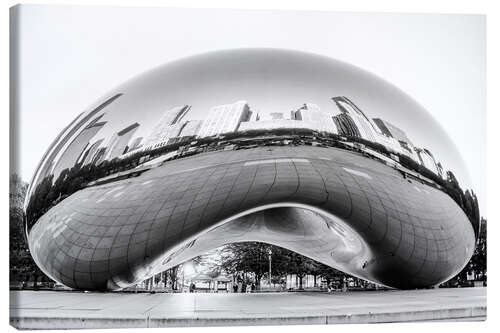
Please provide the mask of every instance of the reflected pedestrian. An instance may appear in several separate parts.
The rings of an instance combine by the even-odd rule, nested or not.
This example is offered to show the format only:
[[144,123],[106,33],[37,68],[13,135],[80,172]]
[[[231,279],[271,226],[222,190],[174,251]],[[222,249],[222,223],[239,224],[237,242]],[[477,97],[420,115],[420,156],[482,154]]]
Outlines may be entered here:
[[238,290],[237,288],[238,293],[241,293],[242,291],[242,287],[243,285],[241,280],[239,280],[238,283]]

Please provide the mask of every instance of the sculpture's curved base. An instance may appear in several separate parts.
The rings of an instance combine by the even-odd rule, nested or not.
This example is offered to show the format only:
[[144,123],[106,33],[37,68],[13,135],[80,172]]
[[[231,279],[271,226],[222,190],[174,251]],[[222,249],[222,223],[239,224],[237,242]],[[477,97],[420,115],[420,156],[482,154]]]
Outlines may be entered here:
[[73,288],[88,290],[118,289],[131,285],[193,257],[224,244],[243,241],[260,241],[284,247],[361,278],[396,288],[415,288],[436,285],[450,278],[461,270],[472,256],[475,239],[470,223],[460,207],[446,194],[439,189],[406,179],[395,169],[359,154],[333,148],[291,147],[262,147],[246,150],[205,153],[173,161],[132,178],[80,190],[51,209],[32,228],[29,235],[30,248],[37,264],[53,279]]

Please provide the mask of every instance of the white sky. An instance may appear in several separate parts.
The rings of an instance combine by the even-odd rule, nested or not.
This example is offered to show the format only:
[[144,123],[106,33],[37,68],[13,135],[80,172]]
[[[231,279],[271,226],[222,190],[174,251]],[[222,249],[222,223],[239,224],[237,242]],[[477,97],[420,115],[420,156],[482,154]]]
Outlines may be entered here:
[[23,179],[29,180],[45,150],[60,131],[77,115],[110,90],[135,75],[174,59],[214,50],[247,47],[269,47],[299,50],[323,55],[347,62],[374,73],[405,91],[427,109],[444,128],[458,147],[471,175],[474,189],[478,195],[483,216],[487,216],[486,205],[486,23],[484,15],[374,14],[294,11],[191,10],[183,9],[150,8],[43,6],[29,5],[21,8],[19,69],[20,67],[20,172]]

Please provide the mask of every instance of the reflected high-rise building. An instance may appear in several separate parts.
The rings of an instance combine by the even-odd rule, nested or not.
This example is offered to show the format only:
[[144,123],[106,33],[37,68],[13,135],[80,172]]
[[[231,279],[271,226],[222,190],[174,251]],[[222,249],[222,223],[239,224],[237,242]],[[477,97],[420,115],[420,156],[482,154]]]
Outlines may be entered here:
[[251,112],[248,103],[242,100],[231,104],[221,105],[212,107],[209,112],[200,129],[198,136],[203,137],[213,136],[225,133],[229,133],[237,131],[241,123],[249,120],[251,116]]
[[343,96],[332,98],[342,113],[334,117],[334,121],[342,135],[358,137],[380,144],[390,151],[397,153],[403,154],[419,162],[418,158],[413,153],[413,145],[406,135],[404,131],[393,125],[379,118],[370,119],[365,113],[348,98]]
[[36,179],[43,179],[49,175],[53,165],[57,163],[55,159],[65,145],[81,127],[93,117],[117,99],[123,95],[123,93],[119,93],[110,97],[91,111],[86,114],[84,113],[79,114],[58,136],[52,143],[43,158],[43,165],[42,169],[39,165],[40,172],[35,173],[32,181],[36,181]]
[[267,116],[260,117],[258,113],[253,114],[248,122],[243,122],[240,124],[239,131],[258,130],[289,129],[306,129],[337,134],[338,132],[334,122],[330,113],[324,112],[315,104],[309,103],[305,103],[303,106],[296,110],[290,112],[290,119],[285,119],[283,112],[272,112]]
[[127,152],[133,151],[139,148],[143,139],[143,137],[138,137],[134,139],[130,145],[129,150],[128,148]]
[[443,179],[445,179],[445,172],[443,167],[441,163],[442,162],[438,162],[436,165],[438,173],[439,176]]
[[315,124],[309,121],[301,121],[289,119],[276,119],[274,120],[263,117],[253,121],[242,122],[238,130],[240,131],[261,130],[287,129],[316,129]]
[[202,125],[203,121],[201,120],[189,120],[191,121],[186,121],[179,134],[179,136],[184,137],[197,136]]
[[378,118],[373,118],[373,120],[381,130],[383,134],[389,137],[392,137],[399,142],[400,142],[405,149],[409,149],[406,147],[413,147],[413,144],[404,131],[396,126],[385,120]]
[[[71,127],[76,124],[77,124],[77,120],[81,118],[84,113],[80,113],[69,125],[65,127],[52,143],[43,156],[42,161],[39,165],[37,169],[41,171],[35,173],[33,177],[32,182],[36,180],[37,178],[42,179],[48,176],[53,168],[55,158],[57,154],[67,142],[74,133],[76,133],[76,129]],[[65,137],[62,135],[68,132],[71,134]],[[77,126],[81,124],[79,122]]]
[[385,137],[393,139],[397,141],[400,147],[399,152],[400,152],[410,157],[416,161],[416,162],[420,162],[419,158],[418,158],[414,152],[414,145],[403,130],[387,121],[380,118],[373,118],[373,122],[378,126],[382,133]]
[[249,117],[249,122],[253,122],[258,121],[261,119],[259,112],[251,112],[250,119]]
[[98,122],[103,115],[101,115],[93,120],[90,124],[85,127],[71,142],[66,149],[61,155],[56,163],[53,171],[54,179],[57,179],[59,175],[64,169],[71,168],[75,165],[80,158],[87,147],[90,141],[102,128],[107,122]]
[[352,118],[346,113],[342,113],[333,117],[333,120],[337,128],[339,136],[340,135],[351,137],[361,137],[360,131],[359,130],[356,124]]
[[412,142],[410,140],[407,136],[405,132],[396,126],[385,120],[378,118],[373,118],[373,120],[378,126],[384,135],[395,138],[397,141],[404,142],[412,146],[413,146]]
[[322,132],[327,132],[337,134],[338,132],[336,127],[332,118],[333,114],[326,112],[322,111],[317,104],[309,103],[304,103],[303,106],[296,110],[291,112],[291,119],[303,121],[308,122],[312,124],[312,129]]
[[440,172],[439,167],[438,167],[435,159],[431,152],[427,149],[418,148],[414,148],[416,152],[421,164],[431,171],[435,173],[436,175],[440,175],[442,178],[443,171]]
[[145,141],[143,147],[150,148],[162,142],[167,142],[171,138],[178,136],[179,133],[182,128],[183,124],[181,121],[191,108],[190,106],[186,105],[177,106],[168,110],[164,112],[154,128],[151,133]]
[[86,150],[82,158],[83,163],[82,164],[82,165],[86,165],[92,162],[93,158],[95,155],[99,147],[104,140],[102,137],[101,139],[100,139],[92,144],[90,148]]
[[95,165],[99,165],[102,161],[103,162],[106,156],[106,151],[107,153],[108,149],[107,147],[99,147],[94,155],[91,159],[89,163],[91,163]]
[[165,111],[155,127],[151,133],[145,141],[143,145],[144,149],[151,149],[165,144],[172,138],[177,137],[186,123],[181,121],[191,108],[191,107],[187,105],[181,105],[183,106],[178,106]]
[[[364,139],[374,142],[378,142],[377,138],[380,133],[380,129],[374,124],[370,120],[359,107],[356,106],[351,100],[346,97],[342,96],[334,97],[332,99],[340,110],[343,113],[349,116],[356,126],[357,130],[353,132],[359,132],[359,136]],[[342,117],[345,124],[349,123],[346,117]]]
[[107,155],[105,159],[108,160],[112,160],[126,152],[126,148],[132,136],[138,128],[140,126],[139,123],[135,123],[114,134],[110,141],[110,143],[108,146],[108,151]]

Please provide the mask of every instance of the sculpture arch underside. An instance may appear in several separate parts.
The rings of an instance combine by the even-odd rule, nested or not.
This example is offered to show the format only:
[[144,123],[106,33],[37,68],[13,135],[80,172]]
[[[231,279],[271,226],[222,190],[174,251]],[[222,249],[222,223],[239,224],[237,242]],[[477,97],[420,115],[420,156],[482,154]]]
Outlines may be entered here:
[[115,290],[135,284],[157,273],[225,244],[246,241],[259,241],[284,247],[352,275],[387,286],[402,289],[428,287],[444,282],[460,271],[472,256],[475,239],[470,222],[459,206],[443,191],[415,180],[410,180],[394,168],[360,154],[336,148],[290,147],[260,147],[248,150],[209,152],[171,161],[131,178],[84,188],[57,204],[38,220],[29,233],[30,248],[34,259],[47,275],[69,287],[86,290]]

